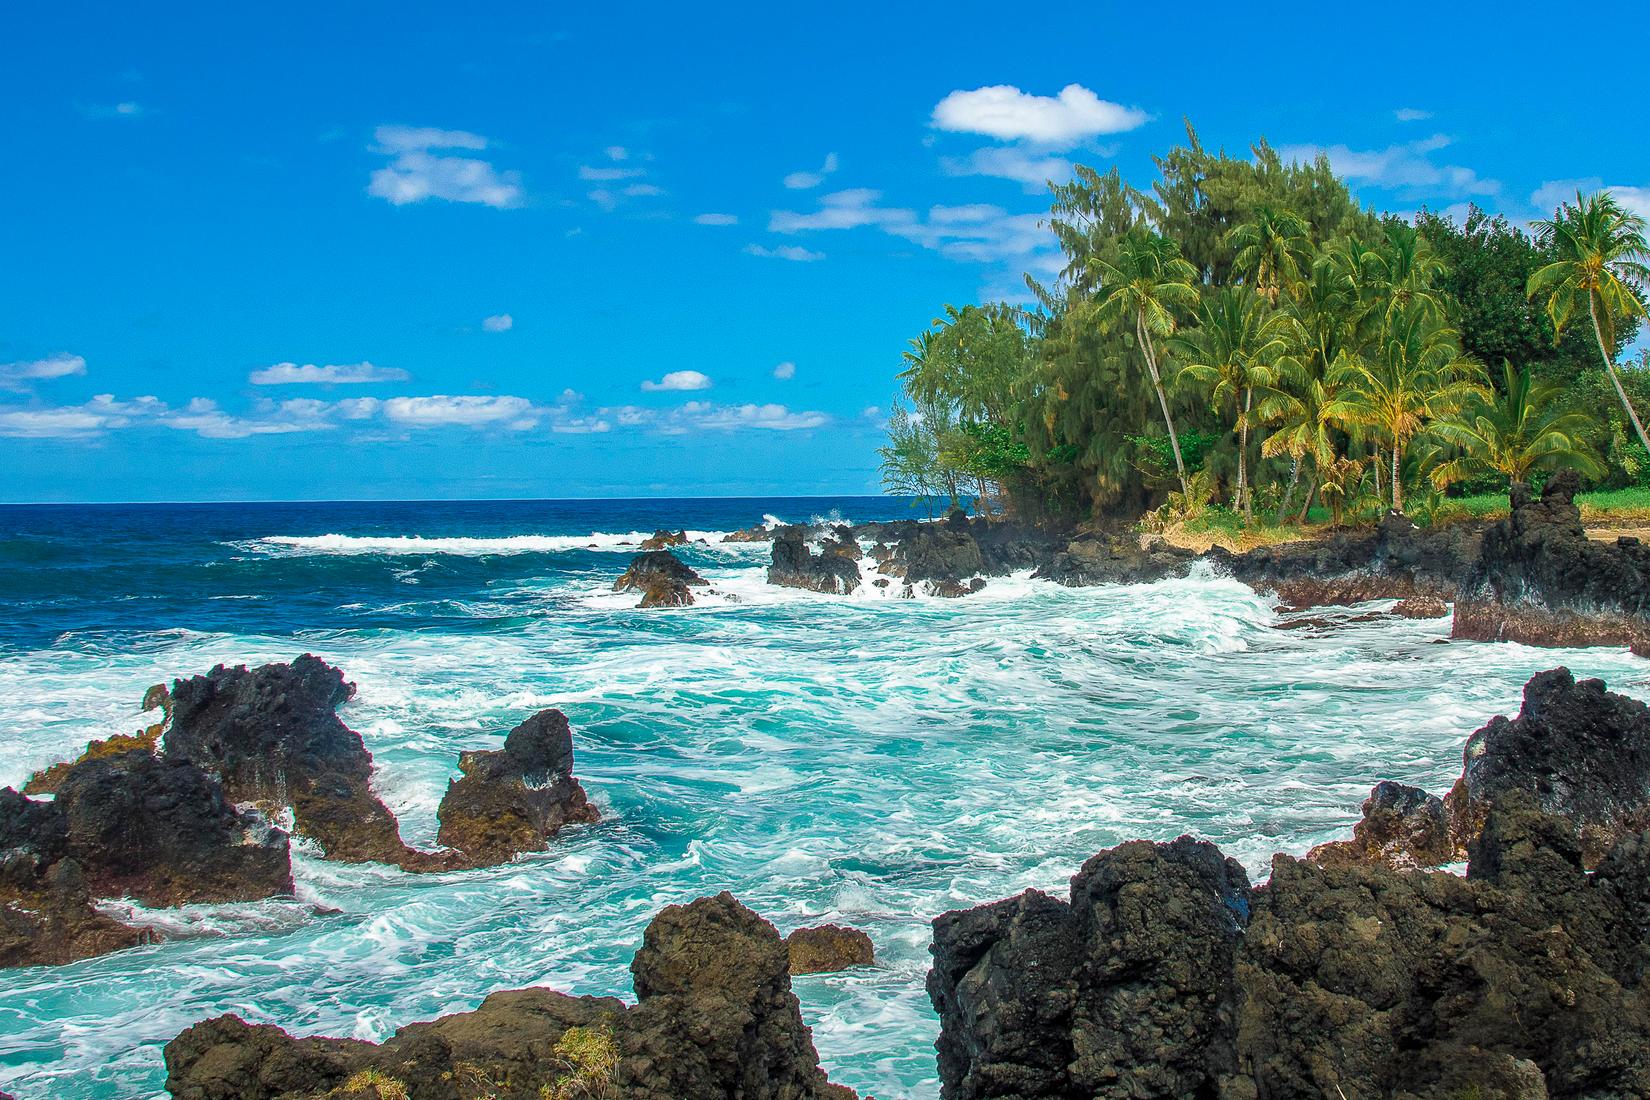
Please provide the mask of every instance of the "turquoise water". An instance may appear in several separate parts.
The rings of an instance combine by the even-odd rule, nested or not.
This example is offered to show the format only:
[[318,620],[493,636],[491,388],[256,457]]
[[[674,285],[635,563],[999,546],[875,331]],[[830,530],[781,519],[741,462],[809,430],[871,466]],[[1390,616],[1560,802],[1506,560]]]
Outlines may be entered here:
[[717,589],[695,609],[641,612],[606,590],[629,558],[631,534],[666,525],[707,532],[832,512],[855,520],[909,515],[900,502],[866,500],[300,505],[0,510],[0,783],[13,783],[93,738],[138,727],[137,701],[150,683],[228,662],[262,662],[311,651],[342,667],[361,689],[342,714],[376,756],[378,789],[415,845],[433,843],[436,806],[461,749],[498,746],[507,728],[546,705],[563,708],[574,725],[578,773],[605,820],[565,835],[550,852],[487,871],[413,877],[385,867],[332,865],[296,851],[297,900],[134,914],[174,934],[167,942],[61,968],[0,971],[0,1087],[22,1099],[162,1096],[161,1044],[188,1024],[228,1010],[300,1033],[382,1038],[400,1024],[474,1007],[487,992],[539,983],[573,993],[630,995],[628,964],[649,918],[662,906],[727,888],[781,928],[832,919],[866,929],[877,943],[878,968],[797,979],[795,987],[831,1077],[883,1099],[937,1097],[932,1048],[937,1026],[923,989],[932,916],[1034,886],[1059,892],[1084,857],[1125,839],[1194,833],[1218,842],[1262,878],[1272,851],[1300,852],[1345,830],[1374,781],[1394,777],[1443,790],[1458,772],[1461,741],[1493,713],[1513,709],[1530,674],[1560,663],[1650,699],[1650,665],[1613,650],[1561,651],[1447,641],[1447,621],[1354,623],[1323,631],[1281,630],[1270,601],[1210,575],[1143,586],[1077,590],[1011,577],[964,601],[821,596],[765,586],[766,546],[691,546],[682,553]]

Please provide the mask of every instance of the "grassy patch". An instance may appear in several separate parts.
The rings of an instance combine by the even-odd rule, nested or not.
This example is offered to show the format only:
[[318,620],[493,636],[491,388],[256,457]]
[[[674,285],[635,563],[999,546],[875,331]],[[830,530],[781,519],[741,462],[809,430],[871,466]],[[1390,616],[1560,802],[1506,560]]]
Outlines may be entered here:
[[[1610,523],[1650,523],[1650,488],[1631,487],[1623,489],[1600,491],[1578,494],[1575,499],[1584,521]],[[1474,518],[1499,518],[1507,515],[1510,509],[1507,493],[1493,493],[1451,500],[1449,505]]]

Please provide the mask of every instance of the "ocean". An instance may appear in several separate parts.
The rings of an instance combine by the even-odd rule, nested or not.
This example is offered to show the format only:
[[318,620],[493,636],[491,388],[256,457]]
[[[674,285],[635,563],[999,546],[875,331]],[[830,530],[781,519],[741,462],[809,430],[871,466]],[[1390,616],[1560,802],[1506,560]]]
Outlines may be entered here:
[[[151,912],[113,901],[112,909],[167,933],[166,941],[59,968],[0,971],[0,1088],[26,1100],[164,1096],[161,1045],[191,1023],[227,1011],[303,1033],[382,1039],[401,1024],[472,1008],[490,991],[541,984],[571,993],[631,995],[628,967],[649,918],[663,906],[727,889],[781,928],[835,920],[871,933],[878,966],[794,983],[831,1079],[887,1100],[938,1097],[932,1046],[938,1025],[923,988],[933,916],[1035,887],[1061,894],[1083,859],[1122,840],[1192,834],[1215,841],[1263,879],[1271,857],[1345,834],[1373,783],[1387,777],[1445,790],[1459,772],[1462,741],[1493,714],[1516,711],[1524,681],[1557,664],[1650,699],[1649,666],[1624,652],[1448,642],[1448,620],[1351,622],[1359,608],[1322,611],[1320,627],[1285,631],[1272,601],[1210,573],[1157,584],[1072,590],[1017,575],[963,600],[833,597],[766,586],[767,544],[718,544],[718,533],[771,520],[902,518],[920,513],[892,498],[764,499],[0,507],[0,785],[75,753],[90,739],[137,730],[146,687],[223,663],[259,663],[311,652],[342,668],[360,691],[340,712],[376,757],[376,787],[415,846],[434,843],[436,807],[462,749],[498,747],[509,728],[542,707],[560,707],[574,725],[576,772],[604,820],[563,834],[550,851],[489,870],[414,877],[380,865],[334,865],[295,845],[296,899]],[[695,608],[643,611],[610,590],[640,538],[662,526],[707,539],[678,551],[714,588]]]

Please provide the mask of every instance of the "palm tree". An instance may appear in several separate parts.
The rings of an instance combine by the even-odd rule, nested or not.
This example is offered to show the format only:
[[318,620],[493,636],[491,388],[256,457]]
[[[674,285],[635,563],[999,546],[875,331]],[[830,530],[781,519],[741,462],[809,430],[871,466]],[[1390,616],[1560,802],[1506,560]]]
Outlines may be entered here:
[[1227,232],[1225,243],[1235,250],[1234,267],[1275,306],[1282,291],[1291,291],[1301,279],[1303,261],[1311,253],[1310,230],[1304,218],[1288,209],[1263,206],[1257,208],[1250,219],[1235,226]]
[[1646,246],[1646,219],[1624,209],[1608,191],[1585,196],[1578,191],[1574,205],[1564,204],[1553,219],[1537,222],[1539,244],[1557,252],[1559,258],[1535,271],[1528,280],[1527,296],[1546,295],[1546,308],[1558,337],[1584,301],[1605,368],[1642,444],[1650,453],[1650,440],[1623,387],[1613,359],[1618,321],[1647,317],[1644,295],[1650,284],[1650,246]]
[[1435,281],[1446,272],[1446,264],[1435,252],[1427,238],[1414,226],[1390,218],[1385,227],[1384,238],[1374,252],[1380,274],[1380,295],[1387,300],[1387,312],[1404,307],[1412,301],[1419,301],[1441,318],[1444,312],[1442,302],[1434,288]]
[[1195,307],[1198,295],[1193,283],[1195,270],[1180,254],[1176,242],[1150,231],[1134,229],[1122,236],[1114,259],[1096,258],[1094,262],[1099,278],[1097,315],[1101,323],[1110,327],[1131,322],[1165,421],[1182,493],[1190,492],[1180,446],[1159,368],[1153,336],[1169,337],[1176,329],[1176,311]]
[[1331,381],[1347,385],[1346,391],[1329,402],[1324,414],[1339,421],[1372,429],[1391,452],[1391,510],[1402,513],[1402,463],[1405,446],[1431,422],[1449,416],[1483,392],[1481,368],[1460,352],[1455,331],[1439,323],[1429,305],[1413,300],[1384,319],[1381,334],[1368,358],[1343,356],[1331,374]]
[[1603,472],[1588,438],[1595,428],[1594,418],[1562,403],[1560,386],[1535,381],[1528,369],[1516,370],[1503,360],[1503,391],[1471,400],[1457,415],[1435,423],[1430,434],[1462,450],[1462,455],[1435,467],[1431,477],[1440,490],[1455,482],[1495,472],[1513,481],[1528,482],[1532,471],[1569,466],[1594,477]]
[[[1344,371],[1333,370],[1315,372],[1299,359],[1289,358],[1282,361],[1280,384],[1266,392],[1256,412],[1262,420],[1274,425],[1274,431],[1261,446],[1262,457],[1272,458],[1287,454],[1291,457],[1295,477],[1307,461],[1311,461],[1313,475],[1297,519],[1303,522],[1310,509],[1313,496],[1324,485],[1325,473],[1338,460],[1337,431],[1347,426],[1334,412],[1343,386]],[[1280,509],[1280,522],[1288,511],[1293,494],[1293,478],[1291,489]]]
[[1291,329],[1287,318],[1269,308],[1260,293],[1245,287],[1226,287],[1204,303],[1200,310],[1197,326],[1170,338],[1185,362],[1180,373],[1210,387],[1213,405],[1235,408],[1234,427],[1239,439],[1236,503],[1246,516],[1252,518],[1252,506],[1247,474],[1248,444],[1256,388],[1271,386],[1276,380],[1279,361],[1289,352]]

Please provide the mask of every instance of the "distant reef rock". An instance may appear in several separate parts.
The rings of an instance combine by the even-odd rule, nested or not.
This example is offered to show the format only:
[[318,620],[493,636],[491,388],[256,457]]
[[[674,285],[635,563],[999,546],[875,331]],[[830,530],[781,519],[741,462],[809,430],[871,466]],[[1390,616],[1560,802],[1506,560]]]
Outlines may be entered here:
[[34,801],[8,788],[0,793],[0,966],[60,964],[145,942],[149,933],[123,925],[93,908],[94,898],[129,898],[150,907],[260,899],[294,892],[288,838],[254,810],[232,806],[215,780],[189,761],[161,758],[143,749],[79,761],[62,774],[52,801]]
[[1068,899],[1030,891],[1015,898],[942,916],[935,920],[929,993],[940,1016],[939,1070],[944,1100],[996,1098],[1183,1098],[1187,1100],[1319,1100],[1329,1098],[1623,1100],[1650,1095],[1650,833],[1623,836],[1588,874],[1572,822],[1541,811],[1534,796],[1520,790],[1492,803],[1465,877],[1354,863],[1326,867],[1278,854],[1266,884],[1252,888],[1243,869],[1207,843],[1184,837],[1167,845],[1135,841],[1096,855],[1073,877]]
[[543,851],[565,825],[598,821],[599,816],[573,773],[573,742],[568,722],[562,711],[549,709],[532,716],[509,733],[501,750],[465,752],[460,758],[461,777],[451,781],[438,809],[440,844],[461,852],[477,866],[506,862],[521,853]]
[[634,591],[642,593],[638,607],[645,608],[690,606],[695,602],[691,588],[707,586],[707,582],[695,571],[668,550],[657,549],[644,552],[635,556],[624,574],[614,583],[613,590],[617,592]]
[[687,544],[690,540],[685,530],[681,530],[673,532],[666,529],[659,529],[641,542],[640,547],[641,551],[650,551],[663,550],[676,546]]
[[1504,640],[1544,646],[1628,645],[1641,655],[1650,655],[1650,548],[1628,536],[1609,544],[1588,539],[1573,498],[1580,484],[1574,471],[1561,471],[1549,479],[1538,498],[1524,485],[1515,483],[1511,492],[1512,514],[1485,530],[1482,552],[1463,576],[1455,600],[1454,637],[1477,640]]
[[774,927],[725,893],[665,909],[650,923],[631,967],[637,1003],[631,1006],[614,997],[574,997],[540,988],[493,993],[476,1010],[403,1027],[381,1045],[346,1039],[294,1038],[278,1028],[223,1016],[192,1026],[166,1045],[167,1088],[176,1100],[300,1100],[364,1097],[452,1100],[484,1096],[504,1100],[568,1100],[603,1097],[631,1100],[683,1100],[738,1097],[742,1100],[853,1100],[853,1091],[827,1082],[790,985],[786,949]]
[[845,552],[841,536],[833,532],[818,552],[809,547],[809,529],[803,526],[794,525],[780,528],[774,532],[770,566],[766,577],[770,584],[830,594],[847,595],[859,587],[863,579],[856,559]]
[[1597,866],[1614,845],[1650,827],[1650,709],[1641,702],[1609,691],[1600,679],[1578,681],[1563,667],[1535,675],[1525,686],[1521,711],[1514,719],[1499,715],[1469,737],[1464,747],[1462,775],[1443,798],[1403,784],[1382,782],[1374,788],[1350,840],[1319,845],[1307,858],[1326,865],[1379,862],[1398,867],[1435,867],[1465,859],[1495,804],[1517,792],[1532,795],[1543,812],[1568,825],[1586,867]]

